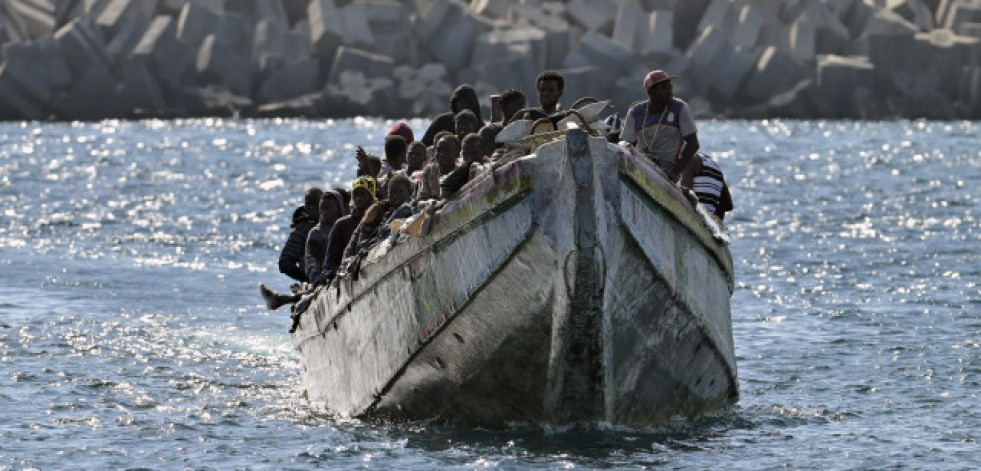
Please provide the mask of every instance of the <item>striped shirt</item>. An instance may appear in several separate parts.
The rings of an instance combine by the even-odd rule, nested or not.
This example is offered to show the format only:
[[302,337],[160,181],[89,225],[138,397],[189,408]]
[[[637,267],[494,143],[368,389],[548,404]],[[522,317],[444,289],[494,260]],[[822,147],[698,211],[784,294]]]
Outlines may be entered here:
[[701,159],[701,168],[698,174],[694,177],[692,187],[698,198],[700,204],[704,206],[710,213],[716,214],[720,203],[725,185],[724,177],[721,168],[709,157],[702,153],[698,153],[697,157]]

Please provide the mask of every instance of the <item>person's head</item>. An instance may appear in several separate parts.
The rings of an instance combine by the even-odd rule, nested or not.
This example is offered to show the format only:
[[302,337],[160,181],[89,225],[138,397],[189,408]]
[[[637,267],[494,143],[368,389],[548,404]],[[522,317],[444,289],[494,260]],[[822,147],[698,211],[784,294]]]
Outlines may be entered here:
[[482,142],[482,150],[485,156],[491,156],[499,145],[496,142],[496,137],[503,129],[500,124],[489,124],[482,127],[478,133],[480,135]]
[[332,224],[345,213],[344,209],[345,205],[343,196],[336,190],[330,190],[323,193],[319,205],[319,219],[322,224]]
[[307,215],[311,218],[318,214],[320,201],[323,194],[323,190],[317,187],[312,187],[307,189],[304,196],[304,209]]
[[355,212],[363,212],[372,204],[376,201],[376,182],[374,178],[369,176],[361,176],[356,179],[352,185],[351,196],[351,204]]
[[451,135],[441,138],[436,144],[435,155],[435,159],[441,174],[446,174],[453,170],[456,166],[457,159],[460,153],[461,144],[456,136]]
[[648,73],[643,82],[643,87],[653,105],[658,108],[666,105],[673,95],[673,87],[672,82],[678,78],[675,76],[670,76],[662,70],[658,69]]
[[363,159],[359,161],[357,172],[358,177],[364,176],[377,177],[381,170],[382,162],[380,158],[374,155],[369,154]]
[[539,101],[542,107],[546,112],[550,113],[555,111],[558,101],[561,97],[564,89],[564,78],[556,72],[552,71],[544,71],[537,77],[536,86]]
[[407,173],[411,174],[416,171],[422,170],[426,163],[427,159],[427,150],[425,144],[419,141],[414,141],[409,145],[407,153]]
[[408,146],[406,140],[401,135],[390,135],[386,137],[384,149],[385,153],[385,158],[389,163],[393,169],[398,170],[402,168],[406,160]]
[[452,132],[444,130],[436,133],[433,140],[433,145],[427,148],[427,162],[431,162],[435,161],[435,149],[436,145],[443,137],[456,135]]
[[461,144],[461,152],[464,162],[470,163],[479,161],[485,155],[483,151],[483,141],[480,135],[476,133],[471,133],[465,136]]
[[400,206],[406,202],[412,197],[413,189],[413,183],[408,177],[402,174],[396,174],[388,181],[388,200],[396,207]]
[[467,135],[478,131],[480,126],[477,116],[470,110],[463,110],[456,114],[454,119],[455,125],[456,136],[460,139]]
[[414,135],[411,128],[407,124],[403,122],[399,122],[387,133],[386,137],[394,135],[399,135],[405,140],[407,144],[414,141]]
[[514,88],[508,88],[501,93],[500,104],[504,122],[508,122],[515,113],[525,108],[527,104],[525,95],[520,91]]
[[450,105],[451,110],[454,115],[465,109],[471,110],[478,118],[480,114],[480,107],[478,97],[474,88],[466,83],[457,87],[453,92],[451,96]]

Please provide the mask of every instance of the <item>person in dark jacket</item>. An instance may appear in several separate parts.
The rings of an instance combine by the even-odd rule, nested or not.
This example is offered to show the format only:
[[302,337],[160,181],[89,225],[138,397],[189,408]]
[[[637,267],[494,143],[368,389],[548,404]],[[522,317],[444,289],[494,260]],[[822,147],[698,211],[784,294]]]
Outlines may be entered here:
[[319,204],[324,191],[319,188],[311,187],[305,192],[304,203],[293,212],[290,234],[281,252],[278,265],[280,272],[299,282],[309,282],[308,278],[305,272],[304,257],[306,242],[309,232],[318,222]]
[[472,86],[465,84],[456,88],[451,96],[450,105],[451,111],[438,115],[430,125],[423,137],[422,141],[427,147],[434,145],[436,141],[435,137],[438,132],[443,130],[455,132],[455,117],[462,110],[467,109],[473,112],[477,118],[478,122],[476,129],[483,127],[485,123],[482,119],[479,102],[476,92]]
[[363,176],[357,178],[352,186],[351,195],[351,214],[337,220],[330,231],[324,263],[322,280],[328,282],[333,279],[343,260],[344,252],[354,232],[366,211],[376,200],[375,194],[376,190],[374,177]]
[[334,223],[341,217],[347,214],[346,196],[336,189],[325,191],[320,201],[319,210],[320,217],[319,223],[310,230],[307,240],[304,259],[306,276],[311,284],[317,284],[322,271],[322,264],[325,257],[327,244],[330,231]]

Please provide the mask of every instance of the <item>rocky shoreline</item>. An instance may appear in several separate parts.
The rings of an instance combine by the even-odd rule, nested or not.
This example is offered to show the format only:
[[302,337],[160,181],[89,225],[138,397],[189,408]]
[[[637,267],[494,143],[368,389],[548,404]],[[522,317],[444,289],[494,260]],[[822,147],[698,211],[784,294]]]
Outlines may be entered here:
[[676,84],[676,94],[689,101],[699,117],[837,119],[981,119],[981,0],[441,0],[60,0],[1,0],[0,17],[0,120],[95,120],[109,118],[171,118],[209,116],[330,118],[366,115],[389,117],[432,116],[447,109],[450,91],[459,83],[473,84],[483,99],[508,87],[520,88],[534,103],[534,79],[541,70],[554,69],[566,76],[565,105],[584,95],[613,99],[617,111],[644,97],[640,84],[647,71],[659,67],[682,77]]

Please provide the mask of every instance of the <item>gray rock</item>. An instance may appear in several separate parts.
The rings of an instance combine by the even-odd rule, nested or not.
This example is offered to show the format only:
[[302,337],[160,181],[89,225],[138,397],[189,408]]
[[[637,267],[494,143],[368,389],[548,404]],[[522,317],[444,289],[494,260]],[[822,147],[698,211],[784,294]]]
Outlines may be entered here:
[[253,113],[254,103],[247,97],[236,95],[223,86],[208,86],[206,87],[186,87],[181,90],[179,102],[185,113],[190,116],[208,116],[231,117],[239,115],[249,115]]
[[479,65],[497,62],[515,57],[527,57],[534,66],[539,70],[545,67],[546,59],[546,32],[536,27],[528,26],[524,27],[511,27],[504,29],[498,29],[482,34],[476,39],[471,64]]
[[424,19],[430,23],[423,29],[429,32],[424,42],[434,58],[447,65],[450,70],[457,70],[469,65],[474,42],[479,35],[491,30],[492,26],[489,20],[473,16],[467,9],[466,5],[454,0],[434,4],[429,15],[434,15],[432,20]]
[[84,75],[90,70],[95,68],[108,70],[110,63],[104,38],[98,28],[89,21],[79,18],[64,26],[55,33],[54,37],[73,76],[80,77]]
[[108,69],[103,67],[91,67],[84,72],[73,84],[69,90],[56,98],[52,105],[57,115],[65,119],[96,120],[125,115],[126,112],[115,99],[115,94],[118,82]]
[[155,115],[168,107],[157,80],[142,63],[133,61],[123,64],[118,73],[120,82],[114,94],[114,100],[121,112],[128,116],[138,116]]
[[753,50],[740,47],[734,47],[724,52],[719,58],[716,71],[712,75],[709,84],[709,88],[714,91],[727,102],[733,101],[737,96],[747,78],[756,65],[760,55]]
[[4,44],[0,55],[8,66],[8,73],[12,74],[20,79],[28,81],[31,87],[37,86],[49,90],[53,90],[69,86],[73,79],[71,73],[64,60],[58,43],[51,37],[46,37],[35,41]]
[[130,0],[111,0],[101,11],[97,17],[96,23],[102,30],[107,38],[111,39],[128,25],[137,24],[147,24],[152,18],[152,14],[156,6],[156,0],[144,0],[140,1]]
[[736,27],[729,40],[734,45],[750,49],[756,47],[764,21],[764,13],[752,5],[746,5],[740,10]]
[[256,97],[258,103],[264,103],[283,102],[302,95],[307,95],[315,92],[317,88],[317,77],[319,69],[319,65],[315,59],[308,59],[303,61],[284,67],[272,73],[262,82],[257,91]]
[[23,41],[40,38],[52,34],[55,28],[55,3],[51,0],[7,0],[5,7],[10,37],[18,41]]
[[347,46],[341,46],[337,52],[325,90],[325,98],[332,113],[337,109],[352,110],[360,110],[360,114],[376,113],[387,113],[398,114],[398,98],[393,73],[394,61],[390,58]]
[[283,57],[289,62],[299,62],[315,56],[320,56],[312,51],[309,43],[302,34],[288,29],[281,22],[261,20],[257,23],[255,28],[252,42],[251,57],[252,61],[257,62],[265,55],[271,54]]
[[769,46],[764,48],[745,86],[744,91],[748,99],[752,101],[764,101],[775,95],[786,91],[803,79],[805,74],[802,68],[788,55],[775,46]]
[[122,63],[131,59],[131,55],[142,38],[148,26],[149,22],[136,18],[129,18],[121,21],[111,39],[106,46],[106,52],[109,57],[112,64],[115,65]]
[[514,23],[521,24],[527,24],[539,28],[546,32],[546,68],[555,68],[562,64],[568,54],[571,44],[571,33],[570,24],[567,18],[567,7],[565,3],[550,1],[545,1],[538,7],[524,3],[512,4],[509,10],[509,16]]
[[614,25],[612,39],[628,49],[636,51],[642,50],[647,34],[649,17],[645,14],[643,10],[636,0],[624,0],[618,7]]
[[568,3],[568,17],[580,25],[588,32],[607,32],[613,25],[617,10],[616,6],[613,2],[606,0],[570,0]]
[[0,101],[5,105],[0,108],[0,119],[18,119],[39,120],[46,116],[47,107],[51,99],[51,91],[35,81],[28,68],[28,63],[21,61],[6,61],[0,64]]
[[176,20],[169,16],[161,15],[154,19],[132,53],[134,59],[140,61],[150,69],[164,88],[164,93],[170,95],[172,99],[176,99],[187,78],[191,75],[196,63],[197,51],[176,38]]
[[[590,63],[603,70],[610,75],[616,75],[625,71],[631,66],[634,58],[631,50],[616,42],[606,36],[594,32],[590,32],[583,36],[580,46],[580,53],[585,56]],[[604,79],[603,82],[609,82]]]
[[674,12],[666,10],[654,10],[649,13],[648,18],[648,27],[641,51],[642,55],[661,54],[668,53],[674,50]]
[[[332,63],[338,48],[342,42],[342,38],[345,33],[340,14],[333,0],[312,0],[308,7],[308,16],[310,31],[310,43],[316,57],[320,60],[323,67],[328,67]],[[328,70],[322,70],[322,74],[326,77]]]
[[224,84],[234,94],[242,96],[252,96],[252,68],[248,58],[241,54],[237,53],[231,45],[213,34],[207,36],[198,51],[195,64],[199,84],[204,85]]
[[822,96],[822,102],[831,105],[831,115],[822,117],[843,118],[856,115],[856,111],[853,107],[853,91],[859,88],[874,89],[875,85],[874,67],[865,56],[855,56],[849,57],[829,55],[819,57],[817,63],[817,86]]
[[192,2],[184,5],[178,18],[177,25],[177,38],[189,45],[194,46],[201,45],[206,37],[214,32],[214,27],[219,23],[219,15],[211,9]]

